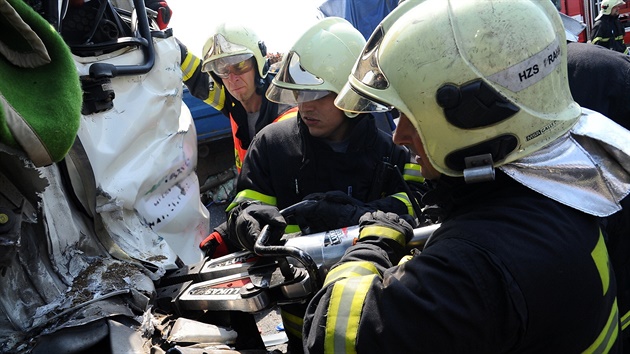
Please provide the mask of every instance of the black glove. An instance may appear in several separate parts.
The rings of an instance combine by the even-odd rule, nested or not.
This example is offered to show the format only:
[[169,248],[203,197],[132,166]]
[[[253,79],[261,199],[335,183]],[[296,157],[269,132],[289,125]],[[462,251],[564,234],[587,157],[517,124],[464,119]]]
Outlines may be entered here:
[[269,235],[266,244],[270,245],[275,244],[280,240],[284,233],[286,226],[286,222],[284,218],[276,207],[262,204],[246,204],[241,208],[237,207],[231,213],[229,222],[231,235],[235,235],[238,241],[244,249],[254,251],[254,245],[262,229],[265,225],[269,225],[268,229]]
[[157,17],[156,21],[158,25],[158,27],[162,30],[168,27],[168,23],[169,23],[172,15],[172,11],[166,1],[160,0],[145,0],[145,6],[157,12]]
[[358,224],[360,216],[371,210],[360,201],[351,197],[340,191],[332,191],[324,193],[315,193],[307,196],[302,200],[315,200],[316,203],[307,204],[297,207],[294,212],[295,218],[300,227],[307,233],[314,233],[331,230]]
[[[392,213],[386,213],[382,211],[368,212],[361,217],[359,223],[360,229],[359,238],[359,242],[369,240],[379,239],[383,240],[392,240],[403,247],[413,238],[413,228],[408,221],[404,220],[406,216],[402,216]],[[386,242],[391,244],[391,241]]]

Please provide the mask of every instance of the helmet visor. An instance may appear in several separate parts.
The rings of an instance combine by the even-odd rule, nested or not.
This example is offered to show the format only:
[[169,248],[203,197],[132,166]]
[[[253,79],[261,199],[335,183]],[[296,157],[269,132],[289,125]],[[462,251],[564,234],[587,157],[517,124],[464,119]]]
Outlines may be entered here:
[[389,83],[385,75],[380,68],[378,60],[379,56],[379,52],[382,42],[384,33],[382,27],[379,26],[372,35],[366,44],[364,49],[355,67],[353,74],[354,77],[361,82],[369,87],[382,90],[389,87]]
[[287,56],[274,80],[278,84],[283,84],[281,83],[308,86],[315,86],[323,84],[324,80],[320,78],[316,75],[309,72],[309,71],[302,67],[299,54],[295,52],[290,52]]
[[334,103],[337,107],[347,112],[356,113],[379,112],[384,112],[391,111],[394,107],[378,101],[362,94],[358,91],[348,82],[342,89],[335,100]]
[[382,27],[379,26],[374,32],[366,44],[363,51],[356,64],[350,80],[344,86],[335,100],[335,105],[339,108],[345,111],[354,113],[373,112],[385,112],[394,109],[392,105],[381,102],[377,99],[364,94],[353,86],[353,81],[373,89],[380,90],[386,90],[389,86],[389,82],[385,75],[380,68],[378,60],[378,55],[382,42],[384,33]]
[[230,73],[237,75],[243,74],[253,69],[255,65],[255,62],[253,58],[253,54],[240,54],[221,58],[210,61],[204,64],[202,70],[207,72],[212,71],[218,76],[223,79],[227,79]]
[[235,53],[241,53],[248,50],[245,46],[238,44],[230,42],[221,34],[216,34],[213,39],[213,42],[211,47],[205,55],[204,60],[208,60],[212,57],[220,56],[225,55],[229,55]]
[[333,92],[326,90],[304,90],[284,88],[276,85],[272,83],[272,84],[267,91],[266,96],[271,101],[282,104],[295,105],[306,102],[318,100],[327,96]]

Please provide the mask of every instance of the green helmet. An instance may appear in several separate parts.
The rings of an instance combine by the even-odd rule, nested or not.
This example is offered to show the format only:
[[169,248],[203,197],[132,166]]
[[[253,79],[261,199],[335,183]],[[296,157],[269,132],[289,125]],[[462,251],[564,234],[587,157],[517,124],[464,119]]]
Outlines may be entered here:
[[495,167],[511,162],[540,149],[569,130],[579,118],[582,109],[573,101],[568,85],[565,34],[561,19],[551,1],[507,0],[408,0],[403,2],[383,20],[370,37],[346,85],[335,101],[339,108],[352,112],[383,111],[396,108],[406,115],[418,131],[429,160],[436,169],[445,175],[462,176],[473,161],[485,156],[481,165]]
[[284,57],[279,70],[266,94],[268,99],[275,102],[287,104],[292,104],[318,99],[332,92],[338,94],[345,84],[346,79],[363,48],[365,40],[361,33],[346,20],[338,17],[328,17],[319,21],[304,32]]
[[208,38],[203,48],[203,53],[202,71],[208,72],[213,71],[217,67],[228,65],[233,65],[253,57],[255,58],[259,75],[263,78],[266,77],[269,65],[266,57],[267,53],[265,44],[252,29],[244,25],[230,22],[231,23],[222,23],[217,26],[212,36]]

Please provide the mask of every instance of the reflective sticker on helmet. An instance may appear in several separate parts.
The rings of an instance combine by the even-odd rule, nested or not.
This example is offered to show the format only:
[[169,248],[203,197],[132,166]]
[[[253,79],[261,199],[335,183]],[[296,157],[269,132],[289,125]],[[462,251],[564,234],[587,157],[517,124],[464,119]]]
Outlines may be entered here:
[[540,81],[552,72],[561,62],[561,48],[557,37],[552,43],[541,51],[529,58],[506,69],[488,77],[489,80],[514,92],[518,92]]

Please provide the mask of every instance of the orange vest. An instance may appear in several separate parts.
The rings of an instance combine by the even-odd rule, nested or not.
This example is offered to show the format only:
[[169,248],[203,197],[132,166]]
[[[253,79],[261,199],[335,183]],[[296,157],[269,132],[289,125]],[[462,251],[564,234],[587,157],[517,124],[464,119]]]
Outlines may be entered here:
[[[234,146],[235,164],[238,172],[240,173],[245,156],[247,150],[243,148],[241,140],[237,138],[236,134],[238,127],[235,121],[230,113],[230,120]],[[272,123],[284,120],[290,118],[294,118],[297,116],[298,108],[294,107],[287,110],[274,119]]]

